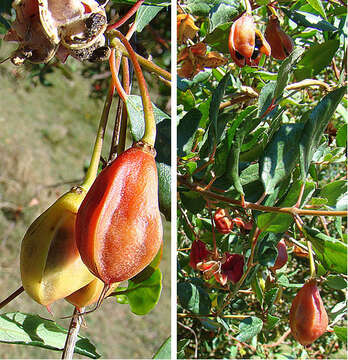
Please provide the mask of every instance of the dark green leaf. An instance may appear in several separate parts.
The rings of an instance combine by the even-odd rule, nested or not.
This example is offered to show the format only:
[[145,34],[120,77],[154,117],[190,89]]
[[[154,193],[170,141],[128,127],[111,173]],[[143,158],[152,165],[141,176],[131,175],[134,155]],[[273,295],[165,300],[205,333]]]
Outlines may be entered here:
[[347,287],[347,281],[343,278],[339,276],[335,275],[330,275],[327,277],[327,281],[326,279],[325,284],[331,288],[339,290],[344,289]]
[[177,286],[177,292],[179,301],[182,307],[193,313],[200,314],[209,315],[211,306],[211,301],[207,292],[201,287],[191,282],[179,282]]
[[293,73],[295,64],[297,63],[304,52],[304,48],[296,47],[293,51],[282,63],[279,69],[277,80],[276,87],[274,91],[274,98],[277,99],[281,96],[291,77]]
[[168,338],[167,338],[157,351],[154,356],[153,359],[171,359],[171,337],[170,337]]
[[304,225],[304,229],[303,231],[307,239],[311,241],[316,254],[318,258],[322,264],[327,270],[332,271],[339,273],[346,274],[347,272],[347,245],[340,241],[326,235],[317,230]]
[[273,81],[271,81],[265,85],[262,89],[260,93],[260,95],[258,99],[258,115],[259,117],[264,116],[264,115],[272,103],[273,100],[275,95],[275,90],[277,86],[277,82]]
[[225,54],[229,52],[228,43],[228,39],[230,30],[232,23],[230,22],[228,23],[222,24],[218,26],[214,29],[214,31],[207,35],[204,41],[215,50]]
[[240,331],[236,338],[240,341],[245,342],[250,340],[255,336],[262,330],[263,324],[262,320],[256,317],[249,317],[245,319],[239,324],[239,329]]
[[266,326],[268,330],[269,328],[269,330],[273,328],[274,328],[274,327],[280,320],[280,318],[269,314],[267,316],[267,321]]
[[308,78],[313,78],[329,65],[337,51],[339,46],[339,40],[329,40],[324,43],[320,44],[316,44],[310,47],[306,52],[301,60],[297,65],[294,75],[297,81],[299,81]]
[[159,184],[159,193],[158,191],[160,210],[169,222],[171,218],[171,167],[164,163],[160,163],[156,162],[158,172]]
[[193,108],[181,119],[177,128],[177,156],[184,156],[188,154],[191,150],[193,146],[197,129],[202,116],[201,112],[197,108]]
[[300,143],[300,163],[302,178],[306,178],[309,166],[314,154],[317,150],[325,129],[327,127],[328,123],[335,111],[346,91],[345,87],[342,87],[331,92],[324,97],[311,112],[308,120],[305,125]]
[[294,124],[285,124],[280,127],[264,150],[264,153],[260,160],[260,177],[264,185],[266,194],[271,194],[274,190],[276,186],[289,176],[297,164],[299,156],[299,142],[301,138],[304,124],[300,123]]
[[160,269],[156,269],[154,273],[146,280],[140,283],[129,280],[127,290],[125,290],[125,294],[128,298],[128,302],[133,313],[139,315],[144,315],[150,312],[155,306],[159,302],[160,295],[162,288],[162,274]]
[[338,29],[328,22],[322,19],[320,16],[312,14],[307,12],[297,11],[298,10],[291,11],[284,7],[281,7],[282,11],[292,20],[297,24],[303,26],[313,28],[324,31],[335,31]]
[[[258,216],[257,221],[258,225],[262,231],[266,231],[278,233],[282,233],[288,230],[289,226],[294,222],[293,218],[290,214],[276,213],[266,213]],[[293,183],[284,200],[276,206],[283,207],[290,207],[295,205],[300,194],[302,181],[298,181]],[[303,204],[307,198],[311,196],[315,190],[315,184],[312,182],[306,182],[303,196],[301,204]]]
[[[163,6],[167,6],[171,5],[171,3],[170,1],[156,0],[145,0],[143,4],[146,5],[152,5]],[[138,1],[136,0],[113,0],[114,3],[121,4],[134,4]]]
[[[27,314],[25,313],[15,312],[13,313],[7,313],[0,315],[0,342],[14,344],[19,344],[35,346],[58,351],[62,351],[64,348],[65,342],[67,335],[67,330],[63,328],[51,320],[44,319],[37,315]],[[78,335],[78,336],[74,352],[92,358],[100,358],[100,355],[96,352],[96,348],[88,339]]]
[[180,193],[180,197],[182,201],[184,206],[191,212],[195,214],[199,212],[205,208],[206,202],[204,198],[199,194],[195,192],[191,191],[187,192],[182,192]]
[[256,251],[258,262],[262,265],[270,267],[273,266],[278,255],[278,252],[276,247],[278,243],[281,239],[282,238],[282,234],[275,234],[271,233],[259,238],[258,243],[257,251]]
[[273,288],[265,292],[264,302],[268,309],[270,309],[273,305],[277,297],[279,289],[276,287]]
[[[345,195],[347,194],[347,181],[345,180],[340,180],[329,183],[322,188],[320,192],[320,197],[327,199],[327,201],[326,205],[330,206],[331,207],[335,210],[340,210],[342,211],[347,210],[347,203]],[[342,199],[344,201],[339,201]]]
[[180,339],[182,340],[178,340],[177,345],[177,358],[180,359],[186,359],[185,353],[185,349],[188,345],[190,343],[190,339]]

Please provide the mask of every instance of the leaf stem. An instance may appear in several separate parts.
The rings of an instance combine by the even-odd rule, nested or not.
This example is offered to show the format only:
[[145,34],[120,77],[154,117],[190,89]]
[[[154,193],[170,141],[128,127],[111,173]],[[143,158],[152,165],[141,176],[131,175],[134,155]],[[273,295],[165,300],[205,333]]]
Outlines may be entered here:
[[[131,46],[126,37],[117,30],[113,30],[111,34],[120,39],[120,40],[126,48],[127,51],[133,64],[134,70],[137,77],[139,87],[143,105],[145,125],[145,132],[141,140],[143,142],[148,144],[153,147],[155,143],[156,133],[156,126],[153,108],[148,90],[146,84],[145,79],[138,61],[135,53]],[[111,45],[116,48],[118,43],[115,38],[111,40]]]
[[[70,323],[68,332],[64,348],[62,355],[62,359],[72,359],[73,357],[74,350],[78,335],[82,321],[82,316],[80,316],[80,311],[75,307],[73,315]],[[81,309],[82,313],[84,308]]]
[[106,126],[111,105],[115,88],[112,82],[110,82],[108,93],[106,97],[102,114],[100,121],[98,130],[95,142],[90,164],[85,178],[81,186],[84,190],[88,191],[90,187],[93,183],[97,175],[100,158],[105,131]]
[[114,85],[116,88],[117,92],[121,99],[125,102],[127,97],[127,95],[121,84],[119,79],[118,76],[119,69],[121,61],[121,56],[120,52],[113,48],[110,55],[109,62],[111,72]]
[[126,14],[126,15],[119,20],[113,24],[109,25],[108,26],[106,31],[110,31],[115,29],[119,27],[125,23],[131,16],[135,14],[144,1],[145,0],[138,0]]

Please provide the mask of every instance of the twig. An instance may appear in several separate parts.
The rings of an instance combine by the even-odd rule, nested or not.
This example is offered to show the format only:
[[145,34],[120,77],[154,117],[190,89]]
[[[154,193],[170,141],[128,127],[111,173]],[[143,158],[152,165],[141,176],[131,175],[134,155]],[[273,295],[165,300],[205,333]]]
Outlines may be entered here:
[[248,344],[239,340],[235,337],[233,336],[229,336],[231,339],[248,348],[254,352],[256,352],[256,348],[251,345]]
[[[195,231],[194,226],[193,226],[188,218],[187,214],[186,213],[183,208],[179,205],[178,206],[178,207],[184,218],[187,224],[191,230],[193,234],[195,237],[195,239],[198,239],[198,236],[196,232]],[[187,249],[187,250],[191,250],[191,247]],[[178,251],[180,250],[179,248]]]
[[270,348],[275,347],[283,343],[287,336],[291,333],[291,329],[289,329],[275,342],[270,344],[266,344],[262,346],[265,348]]
[[79,316],[80,312],[83,312],[84,308],[83,308],[79,310],[75,307],[74,311],[73,316],[70,323],[68,332],[64,348],[62,355],[62,359],[72,359],[73,357],[74,350],[80,328],[82,321],[82,316]]
[[193,329],[192,329],[189,327],[179,322],[178,323],[178,324],[189,331],[194,335],[195,343],[195,347],[194,358],[196,359],[198,356],[198,340],[196,334]]
[[14,292],[3,301],[0,304],[0,309],[7,305],[9,303],[24,291],[24,289],[22,285],[21,287]]
[[245,209],[256,210],[267,212],[286,213],[291,215],[298,214],[296,215],[327,216],[347,216],[347,211],[337,211],[315,210],[311,210],[301,209],[293,207],[286,207],[282,208],[276,207],[272,207],[254,204],[255,203],[244,202],[244,207],[242,201],[233,199],[222,195],[220,195],[204,189],[201,185],[193,182],[191,184],[184,176],[178,175],[177,179],[180,184],[185,186],[196,192],[200,193],[204,196],[212,198],[231,204],[242,207]]
[[252,315],[219,315],[215,313],[208,314],[195,314],[177,313],[177,316],[181,318],[201,318],[218,317],[232,319],[245,319],[250,317]]

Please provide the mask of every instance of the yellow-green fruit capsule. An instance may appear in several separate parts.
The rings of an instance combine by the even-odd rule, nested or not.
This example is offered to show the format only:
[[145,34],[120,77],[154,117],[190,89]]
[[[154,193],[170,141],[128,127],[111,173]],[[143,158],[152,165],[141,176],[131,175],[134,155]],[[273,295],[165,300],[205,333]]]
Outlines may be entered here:
[[86,193],[81,187],[76,187],[61,197],[32,223],[25,235],[21,245],[20,266],[22,284],[25,290],[34,300],[43,305],[48,305],[59,299],[64,298],[91,282],[94,278],[82,261],[76,246],[75,235],[75,221],[77,212],[80,205],[86,194]]

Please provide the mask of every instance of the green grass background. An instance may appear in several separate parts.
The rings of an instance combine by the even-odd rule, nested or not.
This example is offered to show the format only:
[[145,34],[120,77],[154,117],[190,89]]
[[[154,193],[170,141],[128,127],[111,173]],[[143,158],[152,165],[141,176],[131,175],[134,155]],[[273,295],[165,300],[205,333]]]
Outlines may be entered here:
[[[74,184],[78,184],[84,173],[83,168],[89,161],[102,108],[104,102],[89,97],[91,82],[81,76],[79,71],[74,72],[71,80],[63,76],[61,71],[57,69],[47,77],[53,86],[47,87],[38,84],[36,87],[28,77],[28,72],[22,67],[17,68],[8,62],[0,66],[0,266],[0,302],[21,285],[19,270],[19,255],[21,239],[30,223]],[[85,317],[86,326],[81,329],[80,334],[89,338],[96,346],[103,358],[151,358],[161,344],[170,334],[170,225],[165,223],[165,243],[163,259],[161,265],[164,278],[164,286],[159,303],[151,313],[145,316],[137,316],[131,313],[128,306],[115,303],[113,299],[107,299],[99,310]],[[0,343],[0,358],[60,358],[62,353],[29,346]],[[52,318],[45,308],[35,302],[24,293],[2,309],[0,313],[18,311],[38,314],[46,318]],[[52,305],[55,320],[64,327],[68,328],[69,320],[58,319],[72,313],[73,306],[64,301],[58,301]],[[11,48],[1,45],[0,56],[4,58]],[[105,155],[109,149],[110,130],[108,134]],[[113,120],[116,105],[115,101],[110,119]]]

